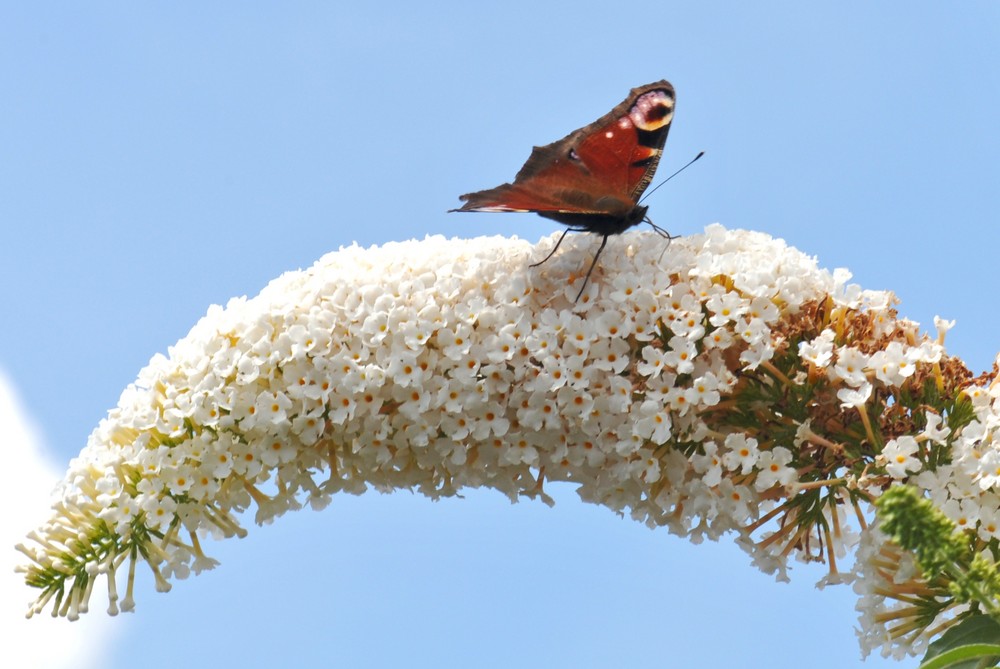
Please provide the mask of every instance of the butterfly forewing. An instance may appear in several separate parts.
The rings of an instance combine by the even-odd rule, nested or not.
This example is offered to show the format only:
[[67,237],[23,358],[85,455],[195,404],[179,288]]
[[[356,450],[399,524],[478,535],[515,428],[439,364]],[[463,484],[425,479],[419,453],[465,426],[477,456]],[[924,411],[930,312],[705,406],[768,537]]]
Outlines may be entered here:
[[461,196],[465,203],[458,211],[513,211],[556,212],[567,214],[594,215],[631,222],[640,196],[652,179],[669,130],[674,108],[674,90],[668,82],[662,81],[632,90],[628,98],[595,122],[554,143],[534,149],[512,184]]
[[630,98],[624,114],[613,114],[612,118],[604,117],[596,129],[582,137],[576,151],[584,165],[595,175],[604,175],[607,186],[616,194],[636,202],[651,180],[657,166],[666,140],[673,114],[674,100],[672,88],[656,87],[650,90],[637,89]]

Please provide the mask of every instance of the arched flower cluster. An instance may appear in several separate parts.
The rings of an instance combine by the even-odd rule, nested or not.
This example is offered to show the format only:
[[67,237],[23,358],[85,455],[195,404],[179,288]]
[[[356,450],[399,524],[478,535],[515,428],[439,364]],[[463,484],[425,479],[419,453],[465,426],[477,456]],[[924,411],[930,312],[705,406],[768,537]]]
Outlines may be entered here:
[[[139,561],[150,565],[160,587],[215,564],[201,549],[201,537],[242,535],[238,514],[254,507],[258,524],[304,504],[323,508],[335,493],[407,488],[437,498],[470,487],[491,487],[516,500],[522,496],[547,498],[546,481],[572,482],[583,499],[696,539],[734,532],[762,569],[783,575],[790,555],[828,561],[831,582],[846,579],[835,564],[867,526],[867,502],[898,481],[918,482],[990,538],[997,530],[1000,500],[991,490],[998,477],[995,451],[981,449],[996,428],[993,392],[980,388],[964,404],[959,389],[970,375],[943,353],[943,330],[936,340],[919,337],[915,324],[896,319],[889,294],[848,286],[849,274],[820,270],[812,259],[768,236],[710,226],[704,234],[667,242],[649,233],[631,233],[613,240],[579,301],[574,302],[593,239],[582,235],[567,240],[564,251],[537,269],[529,266],[552,246],[494,237],[464,241],[434,238],[367,249],[352,246],[326,256],[309,270],[284,274],[256,297],[212,308],[181,342],[151,360],[71,465],[47,523],[29,537],[27,581],[43,591],[32,612],[48,606],[72,618],[84,611],[98,575],[108,578],[113,612],[134,607],[131,573]],[[119,599],[115,573],[128,560],[127,595]],[[954,445],[959,457],[945,467],[937,453]],[[966,480],[967,498],[956,494],[951,483]],[[892,643],[877,632],[868,645]]]

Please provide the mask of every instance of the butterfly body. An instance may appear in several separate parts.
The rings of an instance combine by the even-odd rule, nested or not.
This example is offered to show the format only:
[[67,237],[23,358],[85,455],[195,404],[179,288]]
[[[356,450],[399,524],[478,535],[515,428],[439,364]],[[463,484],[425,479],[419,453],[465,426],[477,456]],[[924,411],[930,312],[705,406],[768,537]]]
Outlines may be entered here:
[[464,206],[452,211],[471,212],[533,212],[566,225],[568,230],[597,233],[603,237],[601,246],[587,274],[588,279],[608,236],[618,234],[646,220],[647,207],[639,204],[639,199],[649,184],[657,167],[673,116],[675,93],[670,83],[664,80],[633,89],[625,100],[596,121],[546,146],[534,147],[529,157],[512,182],[493,188],[460,196]]
[[620,234],[629,228],[645,220],[648,207],[637,205],[622,214],[588,214],[540,211],[535,212],[542,216],[556,221],[568,226],[570,230],[608,235]]

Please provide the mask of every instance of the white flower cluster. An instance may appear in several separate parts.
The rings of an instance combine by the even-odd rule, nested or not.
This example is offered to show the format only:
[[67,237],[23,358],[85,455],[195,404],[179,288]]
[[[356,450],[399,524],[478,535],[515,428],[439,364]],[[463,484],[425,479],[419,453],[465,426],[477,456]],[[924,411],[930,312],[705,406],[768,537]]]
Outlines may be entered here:
[[[751,528],[799,478],[795,449],[815,436],[805,420],[787,441],[762,443],[752,431],[722,430],[709,417],[721,414],[746,375],[767,368],[803,305],[826,302],[872,316],[872,339],[897,327],[888,309],[892,296],[848,286],[849,274],[819,270],[814,260],[765,235],[712,226],[699,235],[667,242],[653,234],[634,232],[612,239],[580,301],[573,302],[595,242],[590,235],[568,237],[561,253],[540,267],[530,268],[555,241],[547,238],[539,247],[501,237],[451,241],[438,237],[368,249],[353,246],[325,256],[310,270],[284,274],[253,299],[238,299],[210,311],[166,356],[155,356],[92,435],[65,478],[51,520],[32,535],[28,581],[44,590],[33,612],[49,604],[71,618],[84,610],[96,575],[108,575],[113,613],[118,607],[114,573],[136,546],[161,586],[215,564],[201,552],[199,536],[242,534],[235,514],[254,506],[259,524],[305,503],[322,508],[337,491],[414,489],[433,497],[452,494],[464,487],[492,487],[516,500],[523,495],[547,499],[544,481],[572,481],[583,499],[696,539]],[[825,372],[845,410],[865,404],[875,385],[900,385],[922,364],[940,359],[940,345],[893,342],[882,351],[836,345],[830,329],[797,348],[803,364]],[[968,477],[968,491],[981,495],[997,481],[1000,466],[975,449],[998,424],[986,422],[952,468]],[[898,479],[920,471],[915,442],[947,435],[936,422],[921,436],[898,438],[885,449],[886,471]],[[745,543],[763,569],[781,572],[788,552],[780,542]],[[999,513],[1000,497],[992,507],[977,506],[974,522]],[[121,608],[132,608],[131,581]],[[838,552],[851,541],[843,527]],[[958,496],[941,478],[942,494]],[[839,509],[828,520],[842,526]]]
[[[958,528],[973,536],[980,555],[995,563],[996,555],[988,549],[1000,540],[1000,381],[1000,376],[987,385],[970,385],[963,390],[974,411],[974,419],[953,433],[936,414],[928,414],[926,426],[918,435],[900,437],[888,442],[882,453],[888,473],[896,479],[906,478]],[[856,591],[861,597],[857,608],[862,613],[859,634],[865,649],[880,649],[884,656],[922,652],[928,639],[920,633],[924,628],[937,628],[967,610],[969,606],[957,603],[944,607],[933,621],[925,621],[917,630],[900,623],[912,616],[912,581],[921,576],[908,555],[886,545],[886,537],[876,530],[867,535],[858,554]],[[946,445],[951,457],[931,469],[918,457],[929,445]],[[891,629],[898,624],[906,633],[905,644]],[[937,320],[938,329],[942,334],[954,323]],[[899,589],[899,598],[885,596]]]
[[[995,547],[1000,537],[1000,376],[983,385],[964,385],[959,402],[967,402],[972,414],[968,421],[959,418],[957,430],[948,426],[956,415],[943,416],[939,411],[923,411],[920,429],[900,433],[886,440],[874,462],[876,470],[893,481],[911,485],[971,539],[972,550],[991,562],[997,563]],[[951,599],[946,585],[936,585],[936,591],[928,587],[910,555],[899,550],[876,527],[864,533],[857,553],[855,591],[861,596],[857,608],[861,613],[859,635],[864,651],[880,650],[885,657],[922,653],[930,640],[925,630],[941,630],[970,608],[967,604]],[[813,340],[799,344],[801,358],[825,371],[844,407],[858,409],[863,419],[868,415],[866,405],[877,391],[899,392],[923,370],[935,369],[940,381],[942,376],[940,366],[946,362],[942,340],[955,323],[936,318],[937,340],[917,340],[916,331],[905,327],[896,329],[907,341],[892,340],[868,354],[856,346],[834,346],[834,332],[828,328]],[[914,606],[914,591],[923,591],[935,615],[921,619],[926,610]],[[886,485],[875,476],[868,491],[876,498]],[[874,404],[879,411],[891,410],[883,400]],[[961,407],[954,406],[951,414],[962,413]],[[919,396],[920,386],[908,390]],[[870,349],[871,340],[859,342]]]

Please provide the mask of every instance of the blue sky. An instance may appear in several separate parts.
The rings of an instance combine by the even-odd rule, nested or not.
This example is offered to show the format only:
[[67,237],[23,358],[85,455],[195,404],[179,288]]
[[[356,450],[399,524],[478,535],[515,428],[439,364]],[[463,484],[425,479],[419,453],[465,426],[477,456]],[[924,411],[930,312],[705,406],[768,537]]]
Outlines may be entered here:
[[[259,291],[270,279],[350,242],[369,245],[433,234],[464,237],[502,233],[536,240],[559,226],[535,215],[447,215],[460,194],[510,181],[534,145],[551,142],[605,113],[633,87],[666,77],[677,89],[677,110],[661,167],[661,179],[704,149],[706,157],[647,201],[653,221],[676,234],[694,234],[711,222],[768,232],[817,257],[825,267],[848,267],[865,288],[895,290],[902,314],[931,327],[934,314],[958,320],[947,347],[978,373],[1000,352],[1000,315],[995,294],[1000,194],[1000,5],[988,2],[689,3],[523,2],[489,3],[0,3],[0,305],[0,361],[55,461],[63,467],[150,357],[182,337],[211,304]],[[160,595],[143,580],[136,614],[118,618],[102,664],[107,667],[297,666],[696,666],[859,667],[850,589],[813,589],[821,570],[796,566],[790,586],[759,574],[732,543],[695,546],[582,503],[564,487],[553,510],[532,501],[513,506],[499,493],[472,491],[464,498],[432,503],[407,493],[341,498],[323,512],[294,512],[240,540],[207,544],[222,566]],[[863,666],[913,666],[871,659]]]

